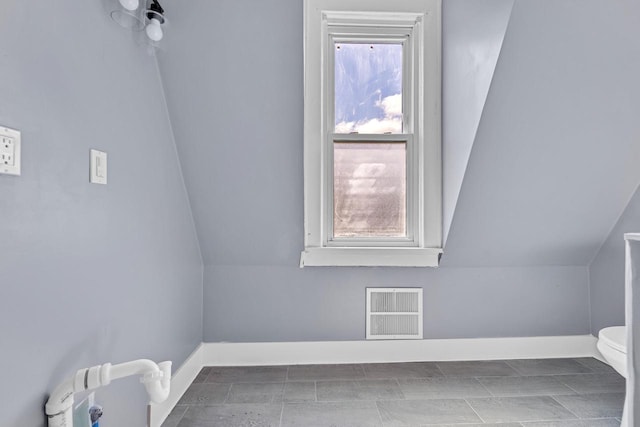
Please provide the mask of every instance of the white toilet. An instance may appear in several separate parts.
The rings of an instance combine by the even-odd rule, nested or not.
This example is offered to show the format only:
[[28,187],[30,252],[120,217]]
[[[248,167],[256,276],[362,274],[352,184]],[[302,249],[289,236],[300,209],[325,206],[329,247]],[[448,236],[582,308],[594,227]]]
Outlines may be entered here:
[[[627,367],[626,326],[617,326],[602,329],[599,333],[597,348],[608,363],[621,375],[626,379],[628,374]],[[625,401],[621,426],[625,427],[628,425],[627,420],[627,412],[626,408],[627,404]]]

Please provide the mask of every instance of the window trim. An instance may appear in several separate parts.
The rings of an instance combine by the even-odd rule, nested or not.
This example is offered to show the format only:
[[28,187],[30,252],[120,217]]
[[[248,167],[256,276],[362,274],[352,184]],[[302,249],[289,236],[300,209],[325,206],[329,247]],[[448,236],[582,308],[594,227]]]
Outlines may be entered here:
[[[410,247],[418,247],[419,243],[417,201],[418,191],[417,174],[415,126],[414,114],[417,106],[414,99],[414,66],[416,54],[412,36],[413,28],[408,23],[394,22],[394,26],[373,26],[369,19],[351,13],[350,25],[336,24],[334,14],[328,12],[326,26],[333,28],[322,41],[322,51],[327,65],[323,71],[328,71],[322,81],[326,88],[325,92],[324,117],[326,117],[323,138],[326,161],[324,165],[323,191],[328,202],[324,208],[323,246],[330,247]],[[404,142],[406,146],[406,190],[405,223],[407,235],[401,238],[335,238],[333,234],[334,214],[333,196],[334,186],[334,147],[336,142],[386,141]],[[335,53],[334,44],[356,42],[402,44],[402,97],[403,111],[402,124],[403,132],[395,134],[343,134],[335,133]],[[341,13],[341,20],[345,19]]]
[[[304,119],[304,185],[305,249],[301,255],[300,266],[437,266],[442,252],[441,99],[441,0],[405,0],[390,2],[386,0],[305,0],[305,39],[304,62],[305,66]],[[414,63],[412,72],[415,89],[411,100],[403,99],[404,103],[413,102],[411,117],[402,119],[413,123],[415,157],[407,157],[407,193],[411,179],[417,181],[414,185],[417,218],[414,223],[413,240],[410,246],[403,244],[380,246],[384,239],[378,239],[370,246],[349,246],[344,241],[337,244],[329,241],[327,221],[331,219],[325,209],[333,204],[326,186],[333,186],[329,163],[332,159],[329,150],[333,130],[328,128],[332,119],[333,105],[327,105],[327,100],[333,101],[333,85],[327,83],[322,67],[327,67],[329,42],[331,29],[337,25],[345,28],[370,27],[374,25],[382,29],[379,34],[385,36],[385,28],[390,29],[411,26]],[[395,138],[410,136],[406,133],[390,135]],[[412,166],[416,169],[412,179],[408,174]],[[348,138],[348,134],[340,134],[339,139]]]

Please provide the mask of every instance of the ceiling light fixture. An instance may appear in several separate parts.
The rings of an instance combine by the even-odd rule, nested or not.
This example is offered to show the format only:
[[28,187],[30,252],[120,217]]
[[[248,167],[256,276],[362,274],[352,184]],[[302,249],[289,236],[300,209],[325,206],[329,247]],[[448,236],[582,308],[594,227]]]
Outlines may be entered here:
[[157,46],[157,44],[164,36],[163,26],[166,22],[163,9],[158,0],[111,0],[115,5],[114,10],[110,13],[113,20],[123,27],[138,32],[144,29],[146,34],[144,38],[150,40],[152,47]]
[[119,2],[123,8],[129,11],[134,11],[138,9],[139,5],[139,0],[119,0]]
[[117,23],[124,28],[130,29],[134,31],[141,31],[144,27],[144,22],[141,17],[141,13],[138,11],[140,4],[140,0],[119,0],[112,2],[116,5],[114,10],[111,11],[111,18]]
[[145,30],[147,35],[152,41],[157,42],[163,38],[163,34],[162,25],[165,21],[164,15],[164,10],[161,6],[157,0],[152,0],[146,12],[147,24]]

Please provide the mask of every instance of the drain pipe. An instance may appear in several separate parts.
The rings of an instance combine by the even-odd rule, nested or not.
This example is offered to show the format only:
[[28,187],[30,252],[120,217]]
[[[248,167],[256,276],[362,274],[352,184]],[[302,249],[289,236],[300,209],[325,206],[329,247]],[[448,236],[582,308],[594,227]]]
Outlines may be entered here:
[[151,401],[155,403],[161,403],[168,398],[170,389],[171,369],[172,361],[167,361],[157,364],[151,360],[142,359],[115,365],[109,363],[79,370],[72,376],[59,385],[50,396],[45,406],[45,412],[48,418],[48,427],[73,427],[73,416],[72,412],[74,400],[73,395],[78,392],[89,390],[108,385],[113,380],[134,375],[142,375],[140,381],[144,384]]

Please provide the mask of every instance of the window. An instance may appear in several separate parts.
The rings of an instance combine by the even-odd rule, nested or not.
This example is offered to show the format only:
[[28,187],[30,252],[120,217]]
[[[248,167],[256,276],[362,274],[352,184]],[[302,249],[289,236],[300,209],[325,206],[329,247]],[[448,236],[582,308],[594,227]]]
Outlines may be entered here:
[[437,266],[441,249],[441,234],[440,49],[440,0],[305,0],[305,138],[304,143],[305,205],[305,249],[302,254],[301,265],[423,266]]

